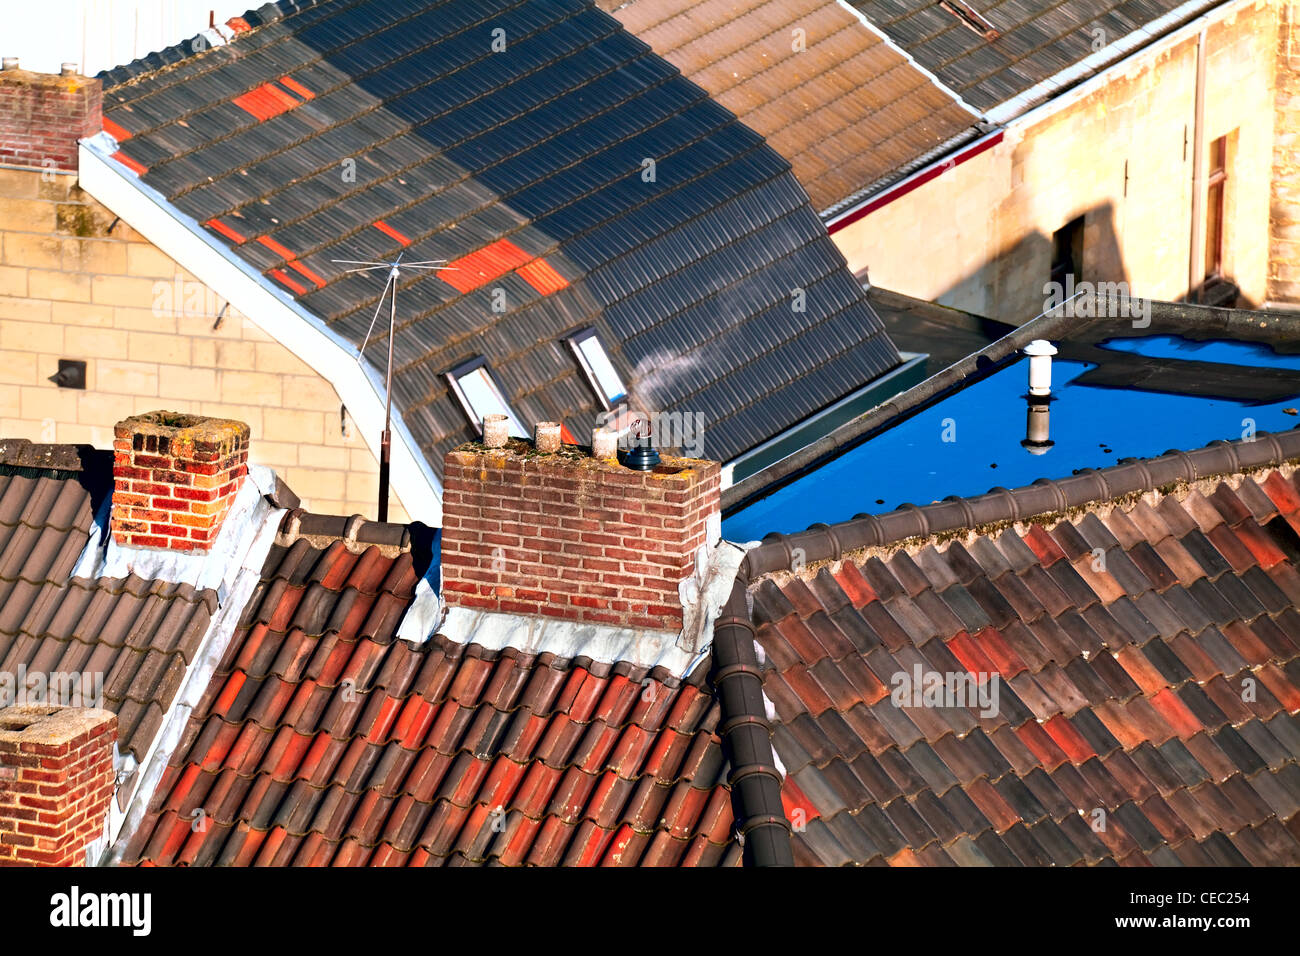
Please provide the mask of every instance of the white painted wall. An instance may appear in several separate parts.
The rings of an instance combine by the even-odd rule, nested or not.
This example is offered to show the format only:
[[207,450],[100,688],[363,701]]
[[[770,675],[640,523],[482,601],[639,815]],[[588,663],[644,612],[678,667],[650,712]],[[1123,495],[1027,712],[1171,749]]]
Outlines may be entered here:
[[42,0],[21,3],[16,0],[4,0],[4,27],[0,37],[0,56],[18,56],[22,68],[43,73],[58,73],[63,62],[77,62],[81,74],[92,75],[157,51],[191,37],[208,26],[210,12],[218,25],[261,4],[260,0]]

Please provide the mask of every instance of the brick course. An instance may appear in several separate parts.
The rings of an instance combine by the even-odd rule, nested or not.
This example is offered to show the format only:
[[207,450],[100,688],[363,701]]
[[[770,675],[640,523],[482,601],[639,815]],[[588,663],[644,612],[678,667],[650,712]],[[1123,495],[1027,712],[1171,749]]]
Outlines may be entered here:
[[23,70],[0,70],[0,164],[69,171],[77,170],[77,139],[95,134],[102,129],[102,91],[100,80],[77,75],[46,75]]
[[87,849],[103,835],[114,784],[112,753],[117,734],[117,716],[100,709],[21,705],[0,710],[0,865],[85,866]]
[[720,512],[720,466],[716,462],[666,457],[655,472],[637,472],[610,461],[594,460],[568,445],[554,455],[538,454],[529,442],[513,441],[501,450],[470,443],[449,453],[445,460],[441,562],[444,599],[450,604],[470,608],[563,618],[586,623],[677,630],[683,625],[678,583],[693,572],[696,550],[708,544],[710,520]]
[[242,422],[167,412],[154,412],[128,418],[115,426],[114,455],[114,488],[110,524],[114,539],[120,544],[185,551],[207,551],[220,533],[221,525],[247,473],[250,428]]

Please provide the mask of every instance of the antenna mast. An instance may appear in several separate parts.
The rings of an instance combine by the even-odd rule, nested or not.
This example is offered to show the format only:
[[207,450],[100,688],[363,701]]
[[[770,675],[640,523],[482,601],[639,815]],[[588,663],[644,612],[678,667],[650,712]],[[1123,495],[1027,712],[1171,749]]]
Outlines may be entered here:
[[336,263],[355,266],[344,270],[344,274],[387,270],[387,281],[378,301],[375,312],[357,358],[360,365],[380,311],[391,289],[389,302],[390,322],[385,387],[385,419],[380,446],[377,521],[386,523],[388,516],[391,452],[391,396],[397,291],[402,269],[435,271],[455,268],[443,265],[447,260],[431,260],[403,263],[400,252],[396,259],[388,262],[345,260],[330,260]]

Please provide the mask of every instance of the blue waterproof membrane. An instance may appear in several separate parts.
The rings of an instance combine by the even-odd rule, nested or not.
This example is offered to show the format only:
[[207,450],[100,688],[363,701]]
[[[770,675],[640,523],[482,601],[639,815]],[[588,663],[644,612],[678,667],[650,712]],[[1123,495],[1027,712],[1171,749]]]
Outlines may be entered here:
[[1250,405],[1221,399],[1074,385],[1073,381],[1093,365],[1057,360],[1053,367],[1053,400],[1050,404],[1050,436],[1057,443],[1041,455],[1033,455],[1019,443],[1026,438],[1027,400],[1027,359],[1023,359],[931,407],[724,520],[723,536],[734,541],[758,540],[768,532],[797,532],[815,523],[844,521],[859,513],[883,513],[906,503],[922,505],[953,495],[979,495],[996,486],[1019,487],[1042,477],[1062,478],[1081,468],[1103,468],[1127,457],[1152,457],[1173,449],[1194,449],[1217,439],[1238,440],[1249,431],[1285,431],[1300,424],[1299,418],[1282,411],[1297,404],[1294,399],[1269,405]]
[[1300,371],[1300,355],[1280,355],[1265,344],[1236,341],[1215,340],[1199,341],[1169,335],[1110,339],[1098,344],[1103,348],[1155,358],[1175,359],[1257,367],[1287,369]]

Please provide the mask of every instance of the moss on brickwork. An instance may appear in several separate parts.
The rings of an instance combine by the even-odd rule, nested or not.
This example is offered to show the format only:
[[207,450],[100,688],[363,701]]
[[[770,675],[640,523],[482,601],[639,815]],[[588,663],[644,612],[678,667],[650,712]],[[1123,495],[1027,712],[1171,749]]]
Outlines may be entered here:
[[188,458],[199,452],[214,452],[225,455],[248,449],[250,427],[243,422],[164,410],[160,410],[126,418],[115,426],[115,437],[134,441],[136,447]]

